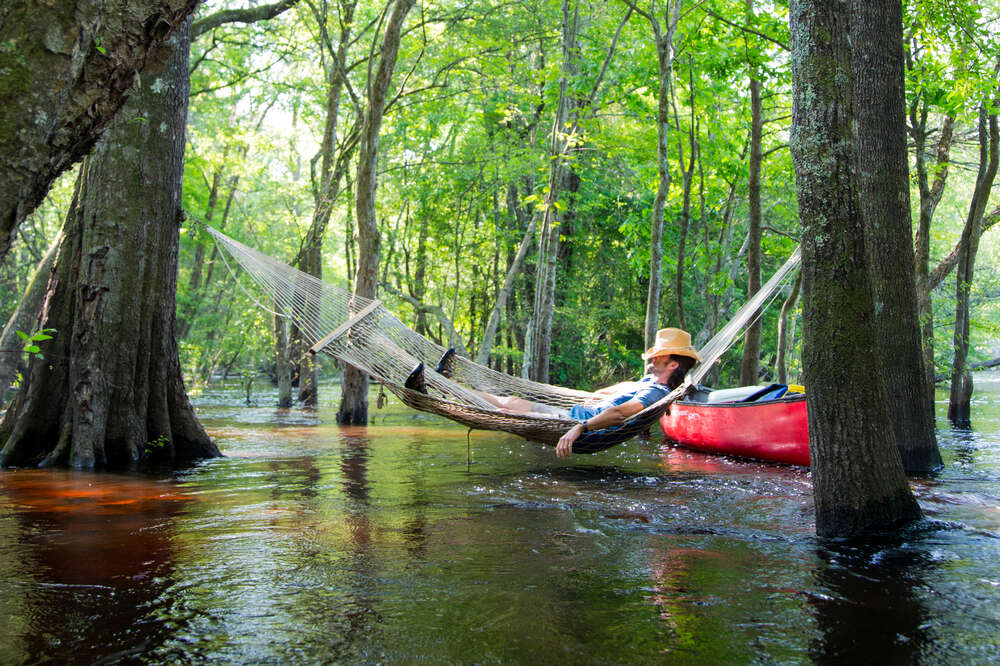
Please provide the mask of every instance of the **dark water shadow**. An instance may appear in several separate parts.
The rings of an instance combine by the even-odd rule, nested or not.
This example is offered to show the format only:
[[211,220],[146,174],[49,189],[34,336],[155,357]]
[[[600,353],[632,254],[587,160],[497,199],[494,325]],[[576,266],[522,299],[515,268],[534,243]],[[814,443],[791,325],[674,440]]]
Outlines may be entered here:
[[808,647],[811,655],[817,664],[876,663],[907,664],[918,663],[933,642],[931,614],[923,598],[939,565],[919,542],[927,535],[942,527],[930,521],[922,521],[897,534],[868,538],[863,541],[826,541],[816,551],[818,562],[807,596],[821,635]]
[[[176,571],[174,545],[175,519],[192,499],[171,481],[131,475],[60,470],[18,470],[0,474],[0,501],[18,507],[7,526],[15,525],[13,533],[4,534],[4,556],[19,558],[21,584],[13,585],[3,602],[9,615],[5,619],[13,635],[20,631],[21,657],[27,656],[31,662],[88,663],[115,663],[134,660],[168,642],[175,631],[185,623],[184,616],[163,594],[174,582]],[[2,662],[11,656],[0,655]]]

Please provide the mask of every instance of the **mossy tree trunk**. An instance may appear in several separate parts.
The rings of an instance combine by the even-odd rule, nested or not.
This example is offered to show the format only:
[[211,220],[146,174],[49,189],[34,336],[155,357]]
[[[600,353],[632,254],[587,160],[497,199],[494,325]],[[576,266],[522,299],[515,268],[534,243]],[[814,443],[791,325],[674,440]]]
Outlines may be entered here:
[[164,74],[143,76],[141,85],[81,169],[74,202],[66,218],[44,304],[41,325],[58,331],[29,366],[25,382],[0,424],[0,465],[68,465],[85,468],[126,464],[138,460],[183,460],[220,455],[197,420],[184,390],[174,326],[184,138],[188,90],[187,63],[189,28],[185,26],[169,41],[173,51]]
[[122,107],[140,69],[153,77],[169,53],[164,47],[165,38],[195,10],[197,0],[132,0],[123,3],[104,0],[64,0],[57,2],[8,2],[0,6],[0,133],[0,155],[5,156],[0,167],[0,261],[4,258],[19,224],[41,202],[56,178],[90,151],[108,123]]
[[911,492],[892,433],[884,385],[878,378],[878,356],[871,353],[877,346],[870,272],[866,256],[856,171],[856,146],[853,135],[854,99],[850,40],[851,0],[795,0],[789,8],[792,43],[793,113],[790,145],[794,162],[802,228],[803,364],[805,383],[809,387],[808,418],[817,532],[820,536],[841,537],[890,528],[920,517],[920,510]]
[[902,4],[897,0],[852,0],[852,43],[866,45],[852,51],[855,83],[856,136],[861,210],[875,302],[875,332],[879,344],[872,348],[881,354],[881,380],[885,385],[894,436],[906,472],[925,474],[942,465],[934,428],[934,408],[924,370],[914,271],[914,254],[910,240],[911,233],[903,47]]

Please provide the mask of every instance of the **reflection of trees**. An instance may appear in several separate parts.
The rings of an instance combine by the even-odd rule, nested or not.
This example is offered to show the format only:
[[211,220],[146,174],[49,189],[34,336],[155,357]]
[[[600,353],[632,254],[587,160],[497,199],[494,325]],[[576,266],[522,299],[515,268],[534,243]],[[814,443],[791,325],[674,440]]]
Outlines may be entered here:
[[975,465],[976,461],[977,446],[976,444],[977,434],[970,428],[964,428],[952,426],[950,432],[950,438],[953,443],[954,463],[964,467],[970,467]]
[[24,581],[5,590],[2,608],[8,628],[3,649],[15,649],[10,644],[19,634],[21,654],[0,654],[0,662],[11,663],[26,658],[88,664],[102,657],[125,661],[157,648],[170,636],[156,616],[162,593],[171,585],[175,567],[172,543],[174,518],[188,498],[156,479],[60,470],[23,470],[0,473],[0,503],[16,508],[10,521],[2,521],[5,559],[18,561],[17,573],[4,572],[4,579]]
[[924,554],[900,549],[898,544],[866,544],[858,547],[838,546],[818,551],[821,562],[815,573],[815,588],[820,592],[811,596],[810,600],[822,635],[811,647],[812,656],[817,663],[868,663],[873,660],[883,663],[914,663],[931,640],[927,624],[928,612],[916,591],[924,587],[928,564]]
[[[429,499],[429,495],[426,485],[426,473],[420,465],[411,465],[404,481],[410,490],[409,497],[403,504],[406,515],[402,531],[405,541],[407,551],[415,562],[425,561],[426,555],[428,518],[426,511]],[[421,438],[414,440],[407,453],[414,460],[420,460],[424,454],[425,440]]]
[[[345,435],[342,441],[340,466],[343,476],[342,486],[347,502],[345,519],[347,524],[350,543],[347,565],[349,589],[343,609],[347,624],[343,647],[354,646],[365,638],[369,622],[377,620],[372,592],[374,567],[372,552],[372,526],[369,514],[370,504],[370,492],[367,475],[370,451],[368,438],[363,435]],[[335,660],[349,656],[350,652],[343,654],[330,654]]]

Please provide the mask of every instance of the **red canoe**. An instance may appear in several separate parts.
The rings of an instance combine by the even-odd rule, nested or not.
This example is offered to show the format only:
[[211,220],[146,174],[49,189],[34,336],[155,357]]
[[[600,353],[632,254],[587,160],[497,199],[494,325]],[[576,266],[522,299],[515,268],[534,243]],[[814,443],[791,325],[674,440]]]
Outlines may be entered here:
[[659,421],[668,441],[699,451],[804,466],[809,466],[808,432],[805,393],[790,393],[771,400],[775,392],[772,387],[751,387],[708,392],[700,391],[690,398],[674,403]]

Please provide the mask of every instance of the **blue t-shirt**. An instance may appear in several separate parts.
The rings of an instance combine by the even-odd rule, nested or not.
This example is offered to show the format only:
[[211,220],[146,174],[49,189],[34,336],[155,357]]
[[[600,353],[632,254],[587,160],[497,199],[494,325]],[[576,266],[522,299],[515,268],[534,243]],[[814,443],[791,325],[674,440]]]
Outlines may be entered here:
[[655,382],[652,376],[648,375],[624,388],[614,395],[591,404],[573,406],[570,410],[570,417],[576,420],[584,421],[614,406],[623,404],[633,399],[638,400],[645,408],[657,402],[668,395],[672,391],[668,386]]

